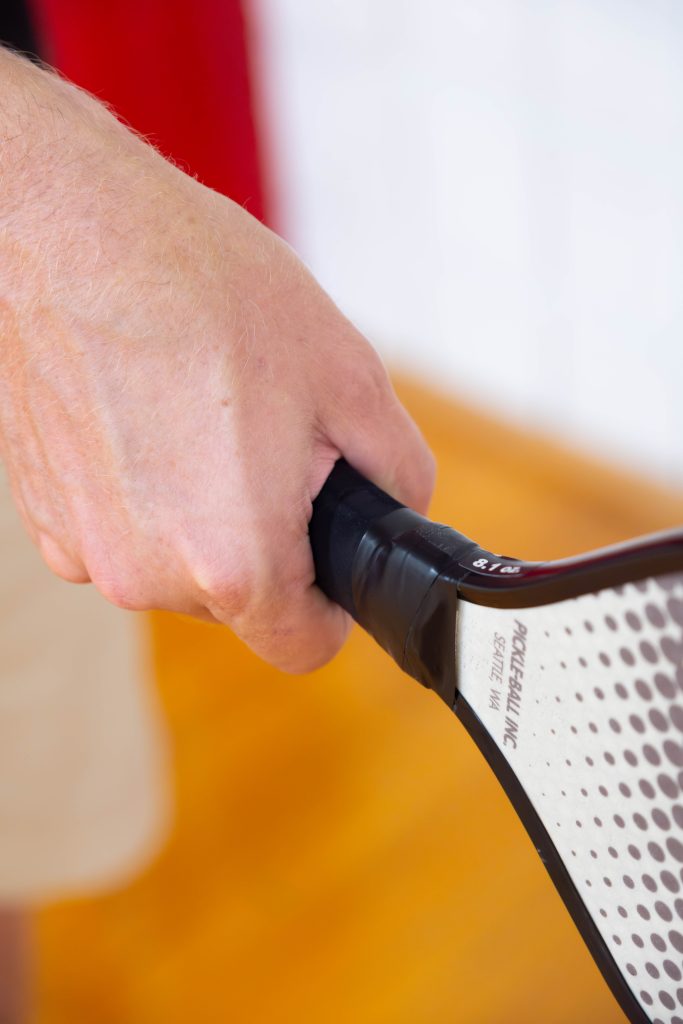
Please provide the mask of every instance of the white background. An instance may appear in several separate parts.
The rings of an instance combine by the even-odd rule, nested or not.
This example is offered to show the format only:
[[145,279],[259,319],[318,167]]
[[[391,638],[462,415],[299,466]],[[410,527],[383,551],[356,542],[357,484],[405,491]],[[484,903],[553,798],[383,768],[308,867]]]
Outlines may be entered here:
[[683,4],[674,0],[258,0],[255,22],[273,175],[279,184],[280,228],[347,314],[368,334],[390,364],[414,370],[444,389],[667,480],[683,482]]

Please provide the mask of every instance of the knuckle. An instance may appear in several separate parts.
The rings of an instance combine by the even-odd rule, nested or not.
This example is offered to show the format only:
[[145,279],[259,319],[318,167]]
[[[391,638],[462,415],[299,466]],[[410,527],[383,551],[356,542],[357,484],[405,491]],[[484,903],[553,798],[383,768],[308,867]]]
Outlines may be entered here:
[[122,573],[118,575],[108,574],[103,575],[91,574],[91,578],[97,589],[104,598],[114,606],[124,610],[135,611],[149,610],[151,606],[133,580]]
[[35,539],[43,560],[49,569],[58,577],[68,582],[78,583],[85,582],[90,578],[81,562],[69,554],[61,544],[44,531],[40,531]]
[[387,372],[379,356],[368,344],[364,356],[358,367],[358,377],[356,382],[358,393],[364,404],[368,403],[373,408],[383,405],[393,397],[393,392]]
[[386,370],[379,356],[367,341],[361,337],[355,337],[352,341],[340,347],[338,358],[330,362],[328,378],[329,390],[332,401],[344,416],[355,416],[359,406],[363,408],[364,415],[373,415],[384,408],[393,395],[393,390]]
[[371,357],[368,362],[367,373],[368,380],[371,386],[384,397],[389,395],[393,397],[393,391],[388,373],[385,366],[377,352],[370,347],[370,353]]
[[214,616],[222,621],[231,622],[245,615],[252,601],[253,586],[247,572],[212,564],[195,563],[191,570],[191,576],[201,602]]

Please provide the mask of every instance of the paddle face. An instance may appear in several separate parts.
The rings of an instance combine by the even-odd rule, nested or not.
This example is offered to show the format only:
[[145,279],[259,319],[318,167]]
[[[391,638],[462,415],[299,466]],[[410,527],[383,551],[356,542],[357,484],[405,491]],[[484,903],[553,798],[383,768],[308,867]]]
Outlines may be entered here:
[[557,562],[529,563],[493,554],[461,534],[402,507],[340,459],[315,502],[310,534],[319,587],[357,620],[411,676],[435,691],[455,711],[499,778],[609,986],[633,1024],[683,1024],[683,531],[660,534]]
[[537,606],[496,608],[459,600],[455,647],[459,698],[455,706],[507,790],[593,954],[630,1019],[683,1024],[683,574],[676,571]]

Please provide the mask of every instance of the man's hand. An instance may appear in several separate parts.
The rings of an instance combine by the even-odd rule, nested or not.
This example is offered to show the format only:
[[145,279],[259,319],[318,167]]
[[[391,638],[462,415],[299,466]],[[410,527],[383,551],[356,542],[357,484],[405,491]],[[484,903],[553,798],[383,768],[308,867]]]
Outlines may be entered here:
[[425,511],[433,485],[433,461],[419,433],[396,398],[376,353],[329,299],[289,248],[239,207],[182,173],[121,125],[100,104],[58,78],[0,50],[0,440],[12,490],[27,529],[54,573],[74,582],[91,581],[113,604],[130,609],[165,608],[228,624],[263,658],[290,671],[310,670],[329,659],[342,644],[349,626],[345,613],[317,590],[307,530],[313,500],[340,454],[387,491],[418,510]]

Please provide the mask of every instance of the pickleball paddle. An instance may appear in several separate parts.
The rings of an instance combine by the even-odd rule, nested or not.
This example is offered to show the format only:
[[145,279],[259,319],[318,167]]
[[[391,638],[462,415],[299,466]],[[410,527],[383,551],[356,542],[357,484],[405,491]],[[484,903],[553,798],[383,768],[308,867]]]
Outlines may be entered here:
[[573,558],[536,564],[493,554],[449,527],[436,524],[399,504],[340,459],[315,502],[309,531],[319,586],[369,632],[408,674],[436,692],[461,720],[503,786],[612,992],[632,1024],[683,1024],[683,531],[657,534]]

